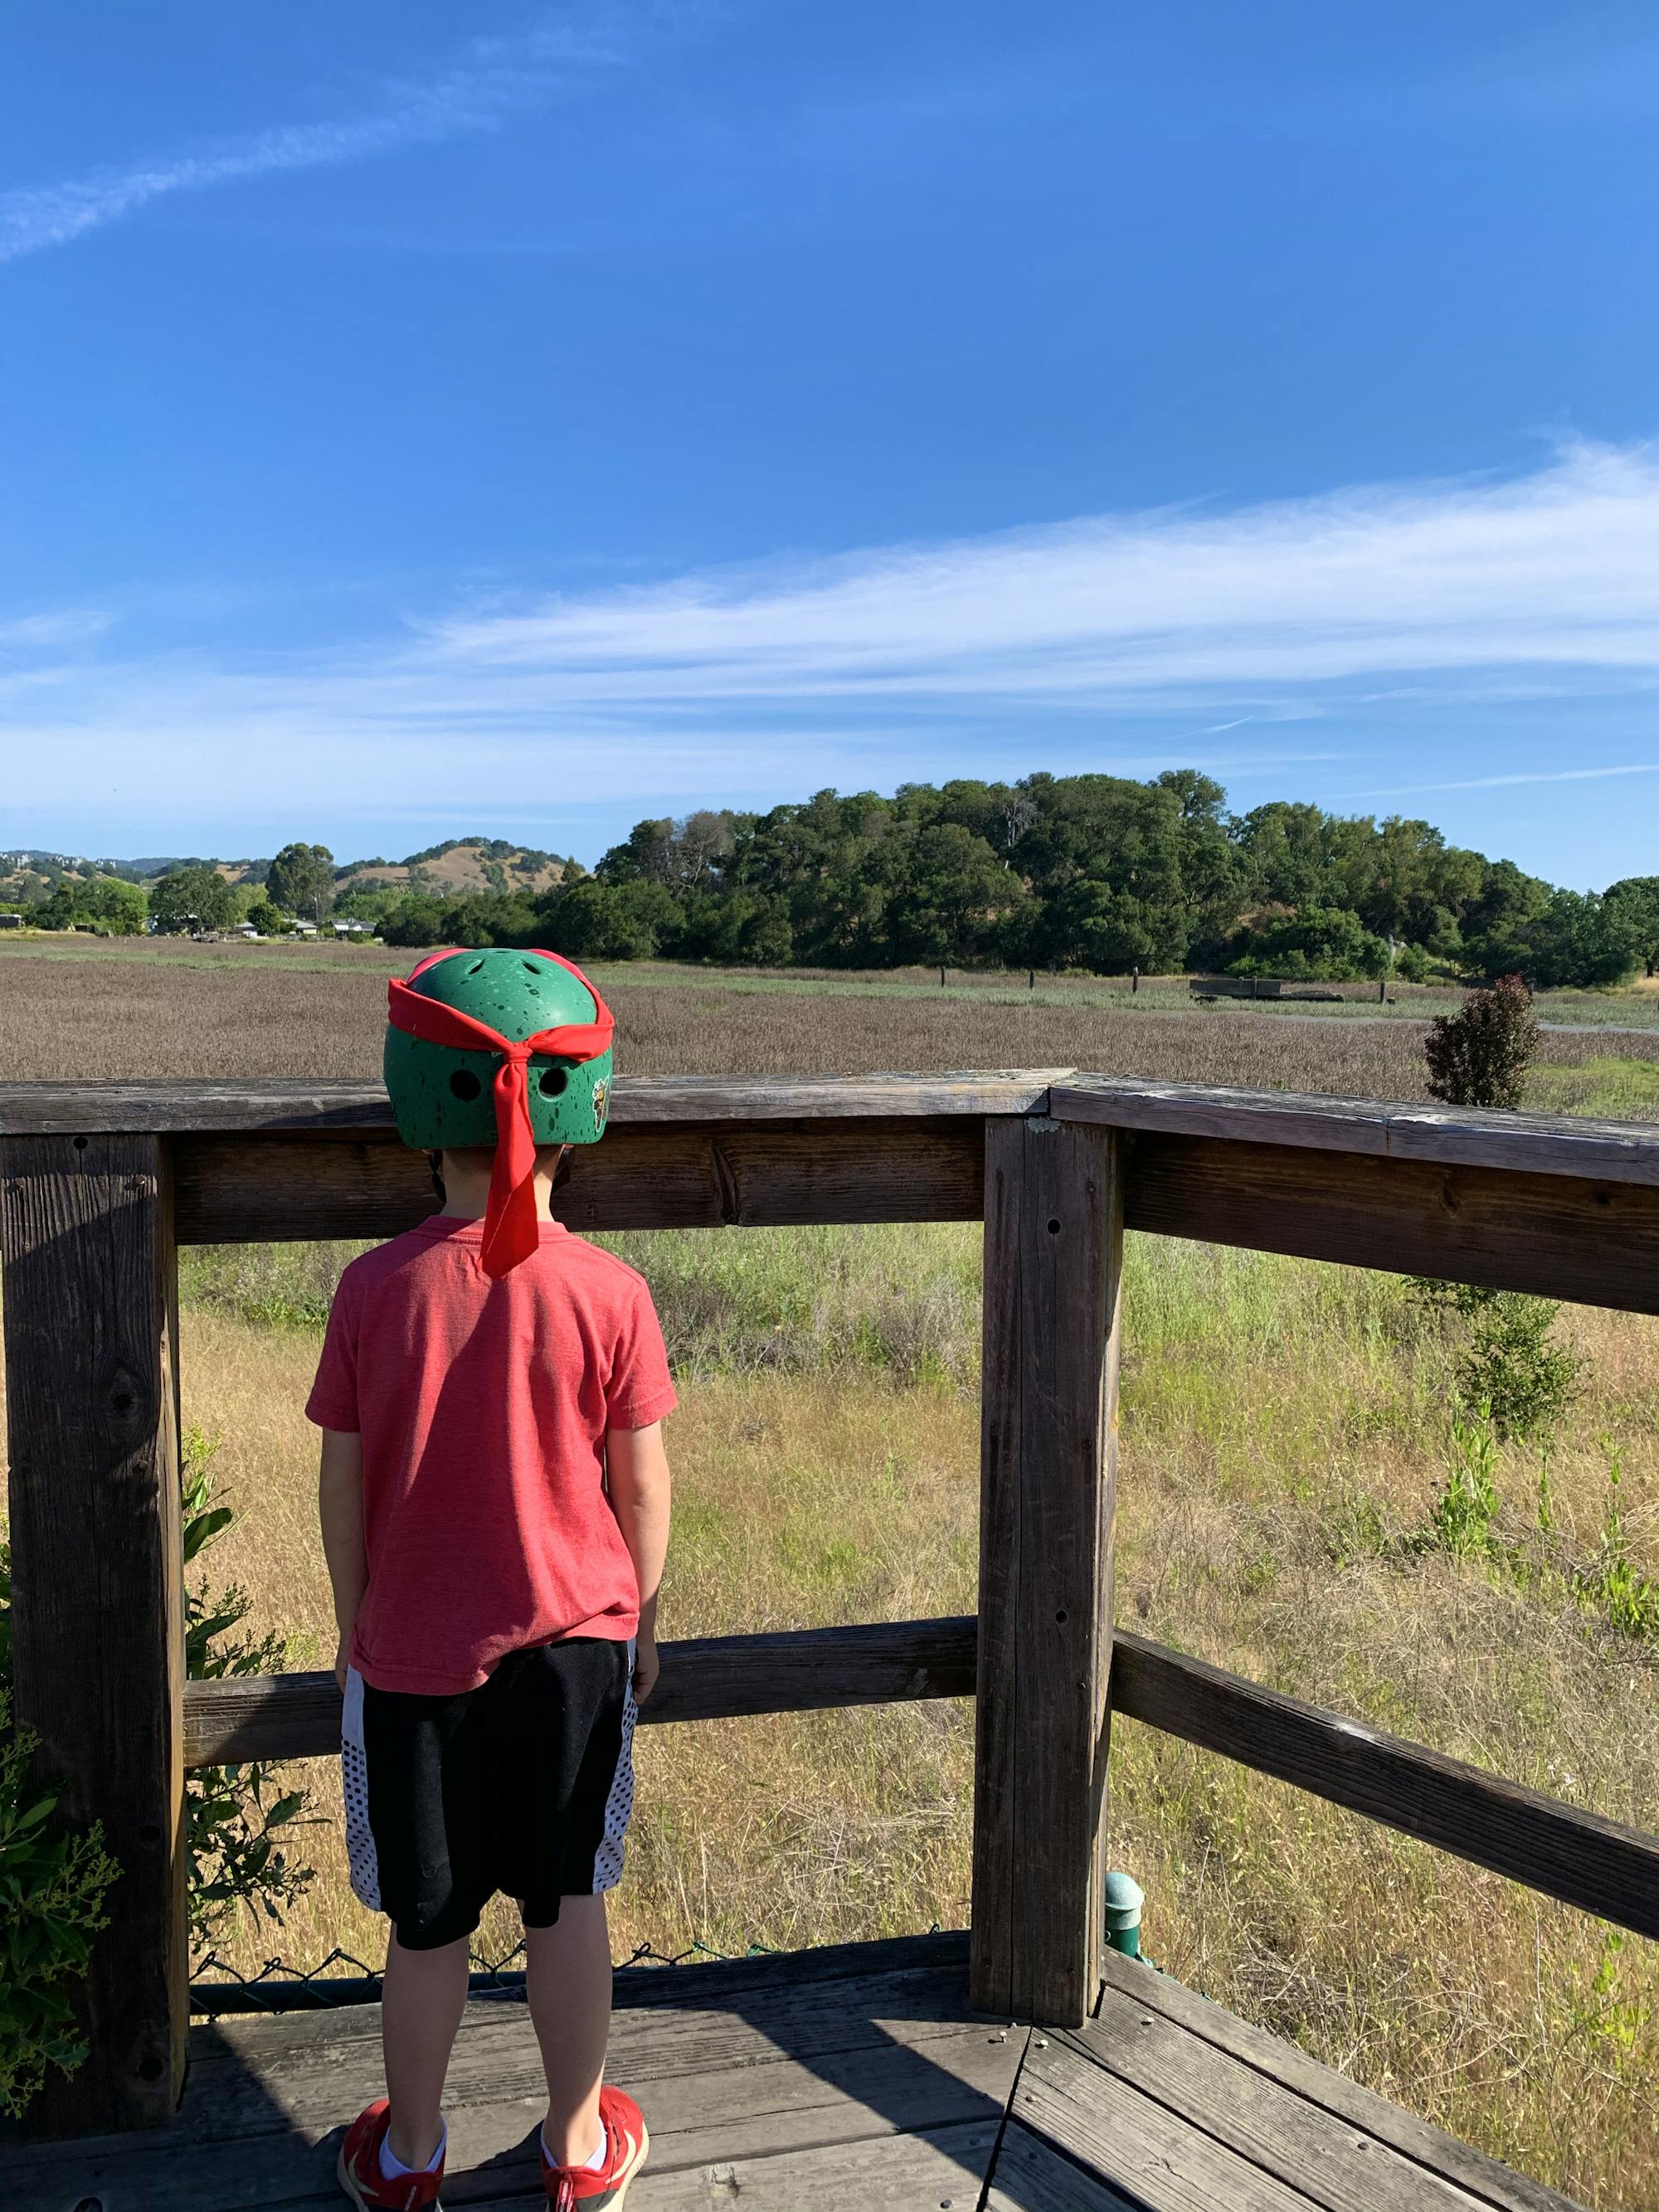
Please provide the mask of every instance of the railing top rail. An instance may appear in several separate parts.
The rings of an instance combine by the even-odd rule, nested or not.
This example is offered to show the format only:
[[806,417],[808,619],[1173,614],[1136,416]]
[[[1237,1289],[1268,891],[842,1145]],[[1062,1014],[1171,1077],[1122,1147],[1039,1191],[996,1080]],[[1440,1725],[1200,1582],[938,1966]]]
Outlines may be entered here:
[[[393,1126],[390,1103],[380,1085],[351,1081],[264,1078],[149,1080],[0,1083],[0,1135],[112,1133],[170,1134],[268,1131],[295,1135],[386,1131]],[[611,1118],[619,1123],[646,1124],[1024,1115],[1044,1110],[1052,1083],[1073,1071],[1051,1068],[917,1074],[884,1073],[841,1078],[735,1076],[617,1076]]]
[[1476,1166],[1659,1186],[1659,1124],[1630,1123],[1577,1116],[1480,1111],[1434,1104],[1403,1103],[1150,1081],[1077,1073],[1054,1080],[1047,1110],[1057,1119],[1093,1121],[1123,1128],[1454,1165]]
[[[1176,1084],[1059,1069],[830,1077],[620,1076],[616,1083],[611,1118],[622,1126],[997,1117],[1039,1114],[1151,1133],[1659,1187],[1659,1125]],[[388,1100],[378,1084],[285,1079],[0,1083],[0,1134],[265,1133],[292,1137],[386,1133],[393,1124]]]

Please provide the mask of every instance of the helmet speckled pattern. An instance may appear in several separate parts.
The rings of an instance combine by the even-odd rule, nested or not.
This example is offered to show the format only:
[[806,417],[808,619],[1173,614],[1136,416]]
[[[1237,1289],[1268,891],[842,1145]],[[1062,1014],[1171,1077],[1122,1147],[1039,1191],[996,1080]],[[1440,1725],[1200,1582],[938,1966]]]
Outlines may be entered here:
[[[408,988],[472,1018],[515,1041],[567,1024],[592,1023],[597,1013],[595,997],[579,974],[532,952],[500,948],[459,952],[436,960],[416,973]],[[422,1041],[388,1024],[383,1058],[384,1079],[402,1139],[411,1147],[430,1150],[495,1146],[498,1133],[492,1091],[501,1057],[490,1051],[462,1049]],[[537,1145],[592,1143],[603,1134],[608,1109],[613,1055],[610,1050],[579,1064],[537,1055],[530,1060],[528,1102]]]

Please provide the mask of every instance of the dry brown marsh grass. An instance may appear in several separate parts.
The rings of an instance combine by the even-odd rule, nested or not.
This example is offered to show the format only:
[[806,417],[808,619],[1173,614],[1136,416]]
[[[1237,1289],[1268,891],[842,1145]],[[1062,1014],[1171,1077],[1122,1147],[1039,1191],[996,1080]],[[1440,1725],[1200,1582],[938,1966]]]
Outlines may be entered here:
[[[870,995],[854,995],[859,979],[839,976],[822,996],[805,981],[775,989],[722,987],[718,976],[685,969],[672,981],[635,980],[625,968],[600,971],[620,1024],[619,1066],[636,1073],[835,1073],[1065,1065],[1137,1076],[1402,1099],[1424,1097],[1420,1024],[1410,1019],[1139,1007],[1123,994],[1079,987],[1077,1002],[1004,1003],[975,986],[894,996],[891,978],[869,978]],[[190,1076],[378,1077],[387,975],[406,969],[410,956],[378,948],[321,947],[293,955],[271,949],[157,945],[59,954],[8,950],[0,954],[0,1067],[9,1079]],[[1543,1042],[1543,1066],[1573,1070],[1608,1053],[1605,1037],[1552,1033]],[[1622,1058],[1659,1065],[1659,1032],[1617,1039]]]

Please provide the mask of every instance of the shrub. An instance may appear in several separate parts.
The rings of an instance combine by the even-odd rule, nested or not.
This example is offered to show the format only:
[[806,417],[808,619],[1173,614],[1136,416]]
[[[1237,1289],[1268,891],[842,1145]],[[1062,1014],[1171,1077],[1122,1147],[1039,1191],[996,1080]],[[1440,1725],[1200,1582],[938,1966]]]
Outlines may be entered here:
[[[284,1908],[308,1887],[313,1870],[289,1858],[282,1832],[303,1820],[309,1797],[304,1790],[281,1790],[273,1784],[269,1765],[251,1764],[194,1770],[186,1778],[185,1810],[189,1863],[188,1910],[192,1940],[205,1946],[235,1905],[279,1922]],[[215,1680],[277,1671],[284,1652],[280,1638],[237,1638],[232,1634],[250,1611],[251,1601],[237,1584],[213,1593],[205,1579],[185,1592],[185,1672],[191,1680]],[[188,1567],[232,1524],[231,1509],[216,1503],[210,1462],[216,1445],[197,1428],[185,1437],[182,1486],[184,1558]]]
[[1492,988],[1470,993],[1457,1014],[1437,1017],[1424,1047],[1431,1097],[1457,1106],[1514,1110],[1520,1106],[1530,1064],[1539,1047],[1540,1034],[1528,988],[1518,975],[1501,977]]
[[50,1822],[58,1800],[32,1772],[34,1739],[11,1728],[9,1698],[9,1552],[0,1545],[0,2112],[19,2115],[42,2086],[48,2067],[71,2075],[87,2055],[76,2030],[68,1990],[86,1967],[93,1937],[106,1923],[103,1899],[120,1869],[105,1850],[100,1824],[75,1833]]

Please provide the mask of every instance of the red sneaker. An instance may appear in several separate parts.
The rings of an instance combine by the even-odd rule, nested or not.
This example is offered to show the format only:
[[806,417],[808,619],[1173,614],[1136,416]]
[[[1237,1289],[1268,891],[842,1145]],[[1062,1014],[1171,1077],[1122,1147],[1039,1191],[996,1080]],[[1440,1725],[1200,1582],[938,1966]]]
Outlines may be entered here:
[[629,2183],[644,2162],[648,2148],[648,2136],[640,2109],[630,2097],[607,2084],[600,2089],[599,2106],[605,2135],[605,2157],[600,2168],[557,2166],[550,2162],[544,2149],[541,2155],[542,2176],[549,2203],[558,2212],[575,2212],[580,2206],[586,2212],[621,2212]]
[[441,2212],[438,2196],[443,2176],[443,2160],[434,2171],[415,2172],[390,2180],[381,2172],[380,2153],[390,2120],[390,2103],[382,2098],[371,2103],[351,2125],[342,2145],[337,2170],[338,2180],[347,2197],[362,2212]]

